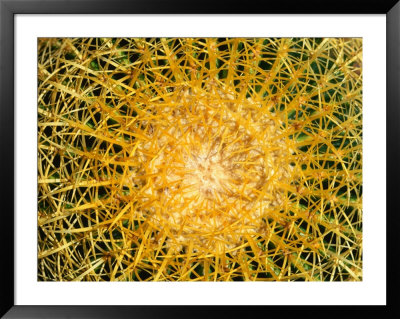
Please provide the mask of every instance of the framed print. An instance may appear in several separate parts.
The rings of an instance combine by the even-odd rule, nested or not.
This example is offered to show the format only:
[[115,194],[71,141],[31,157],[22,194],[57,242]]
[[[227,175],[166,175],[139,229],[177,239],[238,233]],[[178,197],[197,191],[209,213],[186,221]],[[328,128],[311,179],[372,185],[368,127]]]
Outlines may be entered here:
[[393,202],[396,176],[399,85],[399,5],[395,0],[382,3],[340,2],[328,9],[316,2],[266,5],[227,8],[205,2],[196,9],[177,2],[114,1],[97,2],[87,1],[1,1],[1,137],[4,186],[1,235],[4,245],[1,265],[3,273],[1,314],[6,318],[125,317],[184,316],[237,313],[248,314],[265,307],[271,312],[305,316],[311,306],[343,316],[370,312],[384,317],[396,314],[393,289],[398,280],[392,270],[397,238],[392,230],[397,221]]

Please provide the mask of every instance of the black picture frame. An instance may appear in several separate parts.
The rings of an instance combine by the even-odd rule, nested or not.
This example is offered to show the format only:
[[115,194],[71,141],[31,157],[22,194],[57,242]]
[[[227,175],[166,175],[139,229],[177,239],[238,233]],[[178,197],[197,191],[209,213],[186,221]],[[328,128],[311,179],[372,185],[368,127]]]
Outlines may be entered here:
[[[7,150],[6,155],[0,156],[0,177],[2,188],[0,193],[1,203],[1,227],[0,236],[3,250],[1,254],[0,313],[5,318],[121,318],[192,317],[212,316],[225,317],[232,314],[245,317],[252,316],[255,311],[268,312],[268,316],[277,315],[308,317],[321,311],[322,315],[339,316],[343,318],[367,315],[383,318],[400,317],[400,313],[397,306],[396,289],[399,283],[399,277],[395,272],[395,260],[398,249],[398,236],[395,229],[399,222],[399,215],[394,203],[397,191],[399,152],[398,137],[400,133],[399,117],[400,87],[400,3],[396,0],[369,1],[355,0],[338,0],[330,3],[318,0],[276,2],[272,3],[268,1],[258,2],[250,0],[238,5],[206,0],[198,3],[188,1],[138,0],[134,1],[124,0],[54,0],[50,1],[36,0],[0,0],[0,150]],[[215,306],[29,306],[15,305],[14,270],[14,177],[15,171],[14,140],[14,19],[16,14],[121,14],[130,14],[244,14],[295,14],[385,14],[387,23],[386,35],[387,109],[387,152],[386,156],[387,180],[386,216],[387,220],[387,306],[319,306],[312,309],[308,306],[243,306],[237,307]]]

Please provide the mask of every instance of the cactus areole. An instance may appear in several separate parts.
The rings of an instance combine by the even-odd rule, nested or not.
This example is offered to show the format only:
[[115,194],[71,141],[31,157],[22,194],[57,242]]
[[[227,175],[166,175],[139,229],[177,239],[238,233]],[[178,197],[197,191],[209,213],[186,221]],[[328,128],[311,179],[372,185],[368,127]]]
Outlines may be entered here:
[[263,218],[268,218],[268,211],[281,210],[283,189],[280,185],[290,182],[293,177],[293,168],[290,164],[290,140],[281,133],[279,120],[276,115],[264,110],[261,103],[245,97],[239,98],[237,93],[211,80],[204,87],[178,88],[166,100],[149,105],[146,109],[151,115],[144,113],[143,118],[139,114],[138,119],[146,128],[146,137],[139,142],[132,155],[138,157],[140,164],[132,171],[131,182],[144,190],[141,197],[141,212],[157,229],[166,230],[171,234],[166,244],[178,252],[192,244],[194,251],[213,251],[224,252],[233,251],[245,241],[247,236],[260,232],[264,225]]

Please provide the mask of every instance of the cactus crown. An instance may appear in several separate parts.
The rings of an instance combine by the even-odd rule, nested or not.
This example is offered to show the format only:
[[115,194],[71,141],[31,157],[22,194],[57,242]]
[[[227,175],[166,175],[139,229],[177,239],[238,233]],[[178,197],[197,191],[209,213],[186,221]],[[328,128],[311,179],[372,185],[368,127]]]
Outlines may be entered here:
[[362,280],[362,39],[323,38],[229,39],[155,39],[56,38],[39,40],[38,45],[38,183],[38,280],[154,280],[183,281],[212,280],[337,281]]

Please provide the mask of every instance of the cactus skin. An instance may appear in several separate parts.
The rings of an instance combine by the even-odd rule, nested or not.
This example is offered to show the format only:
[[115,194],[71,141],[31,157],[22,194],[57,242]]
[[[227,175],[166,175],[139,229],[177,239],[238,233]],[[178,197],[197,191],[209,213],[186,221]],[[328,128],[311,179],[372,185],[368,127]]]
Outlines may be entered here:
[[164,39],[55,38],[38,40],[38,281],[357,281],[362,280],[362,40],[345,38],[205,39]]

